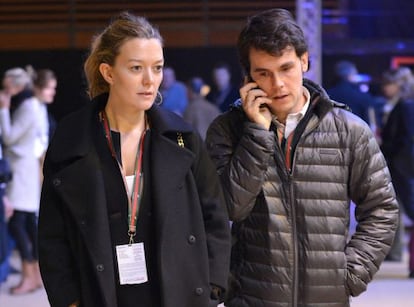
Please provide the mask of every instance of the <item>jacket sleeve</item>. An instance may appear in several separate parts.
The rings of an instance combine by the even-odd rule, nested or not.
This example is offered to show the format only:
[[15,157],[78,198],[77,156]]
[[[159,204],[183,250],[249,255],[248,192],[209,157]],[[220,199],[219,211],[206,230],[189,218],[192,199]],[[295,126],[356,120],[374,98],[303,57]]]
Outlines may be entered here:
[[238,111],[232,111],[218,117],[211,125],[208,130],[206,142],[210,155],[215,163],[221,180],[228,209],[230,219],[237,222],[243,220],[249,215],[255,204],[256,197],[261,191],[265,173],[275,149],[275,140],[274,133],[263,129],[258,125],[246,120],[243,121],[233,115]]
[[46,156],[44,181],[42,189],[39,217],[38,233],[39,251],[39,261],[42,277],[49,301],[52,307],[66,307],[80,298],[79,285],[74,274],[77,270],[74,269],[74,262],[75,256],[69,246],[66,229],[65,215],[53,188],[53,184],[58,184],[58,182],[54,182],[51,175],[48,171],[48,160]]
[[0,123],[2,134],[2,139],[5,145],[12,146],[19,142],[22,137],[26,134],[28,130],[37,128],[36,121],[39,120],[38,116],[38,107],[36,101],[32,99],[26,99],[16,111],[15,116],[11,121],[10,113],[9,109],[0,109]]
[[348,273],[347,284],[352,296],[356,296],[366,290],[367,285],[372,279],[388,252],[393,241],[398,221],[398,206],[387,165],[377,143],[368,126],[364,125],[362,129],[359,125],[353,129],[354,142],[353,153],[353,160],[351,164],[350,189],[351,197],[356,206],[355,217],[358,224],[356,230],[346,248],[347,265]]

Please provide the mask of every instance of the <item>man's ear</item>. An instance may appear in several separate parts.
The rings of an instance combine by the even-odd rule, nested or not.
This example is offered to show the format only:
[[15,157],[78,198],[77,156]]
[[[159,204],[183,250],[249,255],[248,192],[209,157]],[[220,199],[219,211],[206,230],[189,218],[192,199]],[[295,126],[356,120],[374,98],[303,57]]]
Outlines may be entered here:
[[301,58],[302,70],[303,72],[307,72],[309,69],[309,54],[310,53],[306,52],[301,56],[300,60]]
[[105,63],[101,63],[99,66],[99,70],[102,76],[108,84],[113,84],[112,69],[112,68],[109,64]]

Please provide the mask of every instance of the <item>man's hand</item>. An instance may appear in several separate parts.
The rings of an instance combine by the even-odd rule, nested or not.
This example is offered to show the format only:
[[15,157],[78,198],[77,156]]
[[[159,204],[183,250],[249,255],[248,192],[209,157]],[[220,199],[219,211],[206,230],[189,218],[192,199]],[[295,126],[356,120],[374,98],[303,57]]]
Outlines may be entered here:
[[268,98],[266,93],[258,87],[257,83],[253,82],[249,82],[244,85],[239,91],[242,102],[242,107],[250,121],[258,124],[263,126],[263,128],[269,130],[271,123],[272,119],[272,115],[267,105],[273,101]]

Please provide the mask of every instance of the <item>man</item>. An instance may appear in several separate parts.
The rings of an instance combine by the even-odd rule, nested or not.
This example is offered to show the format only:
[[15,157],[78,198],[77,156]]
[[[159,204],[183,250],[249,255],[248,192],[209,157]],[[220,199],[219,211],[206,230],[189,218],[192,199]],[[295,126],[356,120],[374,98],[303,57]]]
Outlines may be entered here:
[[202,93],[203,88],[205,84],[202,78],[198,77],[193,77],[187,82],[188,98],[189,103],[183,115],[183,119],[187,122],[191,124],[200,134],[203,140],[205,140],[207,130],[212,121],[221,113],[220,109],[217,106],[206,100]]
[[[226,306],[234,307],[277,306],[349,306],[349,296],[356,296],[364,291],[378,269],[392,243],[397,224],[398,208],[386,163],[368,125],[341,105],[332,101],[321,87],[302,77],[309,67],[308,49],[303,33],[288,11],[281,9],[272,9],[250,17],[238,40],[238,49],[242,65],[249,77],[239,91],[241,100],[228,112],[219,116],[210,126],[207,136],[207,146],[220,174],[226,196],[229,214],[232,221],[233,241],[230,286]],[[356,219],[359,223],[352,238],[348,238],[350,215],[349,206],[352,199],[356,204]]]
[[238,88],[232,84],[232,79],[230,66],[226,63],[222,62],[218,62],[213,66],[212,74],[214,85],[212,89],[208,94],[206,98],[209,102],[210,101],[218,107],[220,108],[221,112],[227,111],[232,103],[239,98]]
[[[409,129],[410,125],[405,126],[405,117],[411,113],[405,110],[405,100],[403,96],[404,79],[401,68],[392,68],[383,72],[381,86],[383,103],[382,103],[380,139],[381,148],[388,165],[393,182],[400,207],[406,209],[400,211],[399,227],[397,229],[393,244],[388,254],[385,259],[387,261],[395,261],[400,262],[403,256],[404,244],[404,221],[402,213],[404,210],[414,221],[414,210],[410,209],[414,204],[414,176],[407,173],[410,168],[405,163],[410,160],[411,155],[406,155],[410,151],[411,138],[409,135]],[[403,161],[403,169],[400,169],[394,165],[400,166]]]
[[188,104],[187,90],[185,84],[177,80],[176,77],[175,70],[171,67],[164,67],[163,74],[163,78],[160,89],[162,96],[162,101],[161,106],[181,116],[182,116],[186,109]]
[[[335,100],[342,103],[346,103],[350,108],[353,113],[357,115],[373,127],[376,125],[375,111],[379,108],[379,104],[373,96],[368,92],[364,92],[360,89],[360,85],[358,83],[359,74],[356,65],[349,61],[342,60],[336,63],[335,68],[336,81],[334,86],[328,89],[327,92],[331,99]],[[370,115],[370,112],[375,115],[374,116]]]

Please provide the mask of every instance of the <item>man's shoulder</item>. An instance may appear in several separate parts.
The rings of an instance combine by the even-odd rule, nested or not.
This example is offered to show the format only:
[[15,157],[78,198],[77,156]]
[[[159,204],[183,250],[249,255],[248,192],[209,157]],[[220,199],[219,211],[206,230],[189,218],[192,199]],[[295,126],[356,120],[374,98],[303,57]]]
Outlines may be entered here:
[[237,131],[241,131],[242,130],[242,126],[247,119],[247,118],[244,112],[241,107],[237,106],[232,106],[229,110],[222,113],[217,116],[212,123],[211,126],[214,127],[222,129]]

